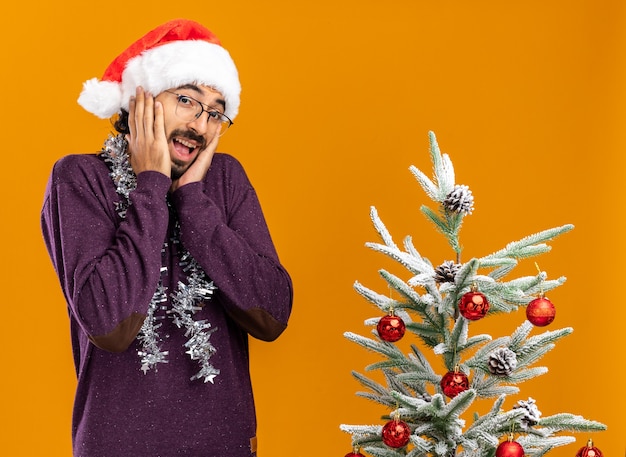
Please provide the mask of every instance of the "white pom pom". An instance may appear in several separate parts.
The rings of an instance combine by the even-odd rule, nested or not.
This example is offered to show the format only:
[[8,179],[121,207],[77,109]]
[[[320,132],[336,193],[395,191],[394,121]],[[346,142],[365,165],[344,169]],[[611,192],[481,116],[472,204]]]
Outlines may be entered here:
[[120,111],[122,103],[122,94],[120,86],[118,83],[107,81],[100,81],[96,78],[92,78],[83,84],[83,89],[78,99],[78,103],[86,110],[102,119],[106,119],[116,114]]

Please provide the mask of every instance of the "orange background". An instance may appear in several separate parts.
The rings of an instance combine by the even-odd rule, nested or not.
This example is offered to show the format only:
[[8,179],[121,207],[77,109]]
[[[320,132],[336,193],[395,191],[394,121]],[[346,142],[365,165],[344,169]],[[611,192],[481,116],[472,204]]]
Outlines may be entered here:
[[[407,169],[411,165],[430,171],[427,132],[432,129],[456,166],[457,181],[473,189],[476,210],[463,227],[464,260],[492,252],[530,233],[571,222],[577,229],[554,241],[554,251],[536,259],[551,278],[566,275],[569,281],[550,295],[558,310],[552,329],[571,326],[576,330],[540,361],[550,373],[521,385],[521,398],[534,397],[544,416],[567,411],[608,424],[608,432],[576,435],[577,443],[552,451],[554,457],[573,456],[590,435],[607,457],[624,453],[625,420],[623,320],[624,237],[624,158],[626,150],[626,12],[622,0],[443,1],[399,0],[238,1],[179,4],[168,2],[21,2],[2,14],[2,111],[5,194],[1,209],[5,240],[1,279],[3,292],[0,456],[70,456],[70,406],[75,385],[65,304],[39,233],[39,211],[50,166],[64,154],[97,151],[111,126],[82,110],[75,101],[84,80],[101,75],[106,65],[135,38],[167,19],[185,15],[209,26],[222,40],[239,66],[243,88],[241,112],[232,131],[223,140],[221,149],[237,156],[244,164],[259,194],[280,255],[294,278],[295,298],[293,317],[285,334],[275,343],[252,342],[252,367],[258,408],[260,456],[342,456],[350,450],[350,437],[339,430],[339,424],[381,423],[382,408],[354,395],[361,387],[349,375],[377,358],[343,339],[344,330],[368,334],[362,320],[380,314],[351,289],[355,279],[385,294],[386,288],[376,271],[394,267],[385,258],[363,247],[365,242],[378,240],[369,220],[369,206],[374,204],[397,242],[412,234],[418,249],[436,265],[452,257],[450,249],[418,211],[427,199]],[[480,321],[469,328],[472,333],[510,334],[524,319],[523,312]],[[514,271],[519,274],[535,273],[533,260]]]

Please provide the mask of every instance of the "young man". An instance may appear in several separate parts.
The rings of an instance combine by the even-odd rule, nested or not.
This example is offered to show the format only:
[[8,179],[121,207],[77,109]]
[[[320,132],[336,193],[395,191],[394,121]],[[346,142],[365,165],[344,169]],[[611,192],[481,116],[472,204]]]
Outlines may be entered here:
[[248,364],[248,335],[267,341],[276,339],[286,327],[292,304],[292,281],[279,261],[254,190],[239,162],[231,156],[215,152],[219,140],[238,113],[240,88],[236,66],[216,37],[198,23],[177,19],[154,29],[128,48],[109,65],[102,79],[86,81],[78,103],[103,119],[118,114],[115,127],[119,134],[108,138],[100,154],[66,156],[55,164],[47,188],[42,213],[43,235],[68,305],[73,350],[78,379],[73,418],[73,455],[89,457],[166,456],[240,457],[256,455],[256,422]]

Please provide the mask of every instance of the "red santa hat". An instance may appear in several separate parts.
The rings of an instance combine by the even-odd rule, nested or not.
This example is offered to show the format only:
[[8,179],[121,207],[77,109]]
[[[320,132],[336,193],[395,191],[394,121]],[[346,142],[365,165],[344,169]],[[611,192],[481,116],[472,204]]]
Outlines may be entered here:
[[231,57],[214,34],[203,26],[190,20],[179,19],[168,22],[154,29],[131,45],[114,60],[105,71],[102,79],[92,78],[84,83],[78,102],[83,108],[101,118],[108,118],[128,107],[130,97],[135,95],[136,87],[141,86],[147,91],[156,95],[167,89],[175,88],[185,84],[198,84],[212,87],[221,93],[226,103],[225,113],[230,119],[234,119],[238,113],[241,88],[236,67]]

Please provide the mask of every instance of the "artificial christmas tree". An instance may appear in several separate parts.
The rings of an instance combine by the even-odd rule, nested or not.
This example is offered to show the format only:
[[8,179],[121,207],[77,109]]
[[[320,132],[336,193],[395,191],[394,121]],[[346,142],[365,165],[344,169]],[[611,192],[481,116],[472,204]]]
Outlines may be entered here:
[[[416,338],[407,355],[402,352],[387,327],[378,325],[385,316],[367,320],[366,325],[374,327],[372,339],[347,331],[346,338],[383,357],[382,361],[369,365],[366,370],[380,372],[384,381],[380,382],[353,371],[354,376],[368,391],[357,394],[386,407],[383,425],[341,425],[341,429],[352,435],[352,445],[363,453],[376,457],[425,456],[458,457],[540,457],[555,447],[573,442],[574,438],[561,433],[605,430],[605,425],[570,413],[561,413],[542,418],[534,400],[520,401],[508,411],[503,409],[506,396],[519,393],[518,384],[547,372],[546,368],[532,365],[554,347],[556,341],[573,332],[569,327],[530,336],[533,328],[550,324],[554,317],[554,306],[543,294],[565,283],[565,278],[547,279],[546,272],[505,280],[520,260],[539,255],[550,250],[546,242],[574,228],[569,225],[549,229],[524,238],[486,256],[462,262],[459,234],[464,217],[472,213],[475,200],[468,186],[455,184],[454,168],[449,157],[440,152],[435,135],[430,132],[430,150],[434,173],[432,180],[414,166],[410,170],[426,193],[438,206],[436,211],[425,205],[420,209],[445,237],[455,253],[455,260],[445,260],[436,267],[416,249],[410,237],[406,238],[402,248],[397,246],[373,206],[370,215],[383,243],[366,243],[368,247],[393,259],[409,272],[406,280],[385,270],[380,270],[380,275],[399,299],[378,293],[356,281],[355,290],[385,315],[401,318],[404,344],[408,338]],[[531,303],[533,307],[528,317],[510,336],[470,335],[471,323],[497,313],[510,313]],[[477,399],[494,401],[489,411],[482,415],[475,413],[471,423],[461,417]],[[433,357],[440,357],[447,372],[442,375],[436,373],[422,349],[430,350]],[[385,334],[378,334],[385,327]]]

